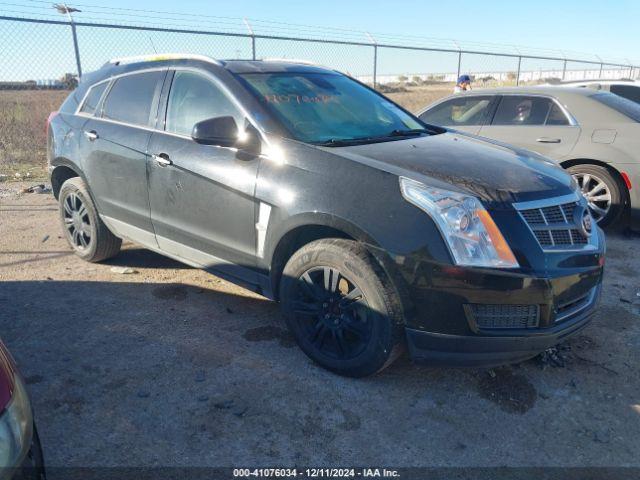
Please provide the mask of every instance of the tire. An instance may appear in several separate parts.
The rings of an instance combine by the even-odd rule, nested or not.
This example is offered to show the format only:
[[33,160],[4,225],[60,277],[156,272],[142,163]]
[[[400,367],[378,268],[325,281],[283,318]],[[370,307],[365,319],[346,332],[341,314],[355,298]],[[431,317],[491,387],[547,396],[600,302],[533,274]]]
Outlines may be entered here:
[[285,266],[280,284],[280,297],[281,305],[288,327],[302,350],[313,360],[323,367],[338,374],[353,377],[364,377],[380,371],[390,365],[402,352],[403,316],[399,296],[382,269],[364,247],[353,241],[342,239],[324,239],[309,243],[293,254]]
[[573,165],[567,169],[576,180],[589,203],[589,207],[594,218],[600,227],[604,228],[615,223],[620,217],[624,210],[624,198],[622,188],[620,184],[607,168],[601,166],[588,164]]
[[65,181],[60,189],[59,198],[59,212],[63,231],[68,242],[76,255],[89,262],[99,262],[117,255],[120,250],[122,240],[114,235],[101,220],[88,192],[85,182],[78,176]]

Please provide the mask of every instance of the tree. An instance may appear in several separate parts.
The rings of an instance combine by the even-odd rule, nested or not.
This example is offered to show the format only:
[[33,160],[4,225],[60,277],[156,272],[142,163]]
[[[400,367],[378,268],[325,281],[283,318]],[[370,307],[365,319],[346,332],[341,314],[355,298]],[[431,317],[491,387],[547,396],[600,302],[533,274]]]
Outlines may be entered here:
[[62,85],[63,85],[65,89],[75,89],[78,85],[78,81],[77,77],[73,74],[71,73],[67,73],[63,75],[63,77],[59,80]]

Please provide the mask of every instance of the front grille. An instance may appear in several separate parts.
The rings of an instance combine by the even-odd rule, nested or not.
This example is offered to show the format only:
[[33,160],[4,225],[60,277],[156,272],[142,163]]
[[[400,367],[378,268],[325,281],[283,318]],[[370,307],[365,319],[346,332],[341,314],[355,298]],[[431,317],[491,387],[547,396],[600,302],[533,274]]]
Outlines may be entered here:
[[588,243],[588,239],[578,230],[577,229],[573,229],[572,228],[571,233],[572,240],[574,245],[586,244]]
[[532,208],[519,210],[520,214],[532,231],[538,242],[543,249],[566,248],[581,246],[589,243],[588,238],[577,228],[574,217],[574,209],[580,205],[576,201],[537,208]]
[[494,304],[468,304],[466,309],[468,314],[479,329],[512,329],[537,328],[539,324],[539,309],[538,305],[516,305]]
[[572,243],[571,235],[570,230],[566,230],[551,230],[551,234],[554,245],[571,245]]

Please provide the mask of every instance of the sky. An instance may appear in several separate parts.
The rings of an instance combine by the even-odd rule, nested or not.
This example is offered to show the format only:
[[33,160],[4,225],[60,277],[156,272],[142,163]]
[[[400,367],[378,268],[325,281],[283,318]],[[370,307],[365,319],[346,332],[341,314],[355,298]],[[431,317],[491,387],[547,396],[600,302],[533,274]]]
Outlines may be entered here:
[[[314,2],[286,0],[238,0],[230,1],[182,0],[178,2],[167,0],[137,0],[134,8],[239,17],[376,32],[456,39],[464,41],[513,44],[548,49],[561,49],[623,59],[627,58],[636,63],[640,61],[639,43],[635,34],[640,13],[640,0],[522,0],[518,1],[466,0],[451,1],[415,0],[396,1],[328,0]],[[78,2],[132,8],[131,0],[112,0],[108,2],[93,2],[78,0]]]
[[[208,0],[109,0],[67,0],[68,4],[83,11],[73,14],[77,22],[130,23],[151,26],[214,30],[247,31],[242,18],[247,18],[255,32],[268,35],[329,37],[368,43],[374,39],[380,44],[403,44],[491,51],[597,60],[600,56],[607,61],[640,65],[640,54],[634,32],[640,13],[640,0],[592,0],[450,1],[414,0],[396,1],[326,0],[317,2],[284,0]],[[160,52],[182,52],[201,53],[220,58],[250,58],[251,42],[243,38],[201,36],[79,27],[78,35],[83,71],[94,70],[113,57]],[[0,65],[0,80],[52,79],[76,69],[68,27],[0,21],[0,38],[3,60]],[[257,58],[280,57],[312,60],[361,77],[372,75],[372,48],[257,39]],[[395,78],[399,75],[456,73],[458,61],[457,55],[378,48],[378,74]],[[52,0],[0,0],[0,15],[64,20],[51,6]],[[481,75],[485,72],[514,72],[517,68],[517,59],[466,55],[462,61],[462,71]],[[557,76],[563,62],[522,60],[522,71],[537,72],[541,75]],[[568,69],[599,68],[574,62]]]

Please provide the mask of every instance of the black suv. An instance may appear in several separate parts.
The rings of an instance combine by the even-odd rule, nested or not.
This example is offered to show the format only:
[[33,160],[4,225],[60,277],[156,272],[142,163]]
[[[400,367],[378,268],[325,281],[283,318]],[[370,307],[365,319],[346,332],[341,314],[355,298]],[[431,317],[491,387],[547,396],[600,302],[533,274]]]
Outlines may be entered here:
[[605,241],[570,175],[540,155],[428,125],[375,91],[349,77],[328,69],[282,61],[218,61],[199,56],[165,55],[114,60],[86,77],[49,121],[48,152],[53,191],[60,204],[60,218],[68,241],[79,257],[95,262],[117,255],[123,237],[180,261],[215,273],[280,302],[291,331],[306,354],[326,368],[352,377],[373,374],[392,362],[405,343],[414,359],[454,365],[494,365],[529,358],[585,326],[597,302],[603,272]]

